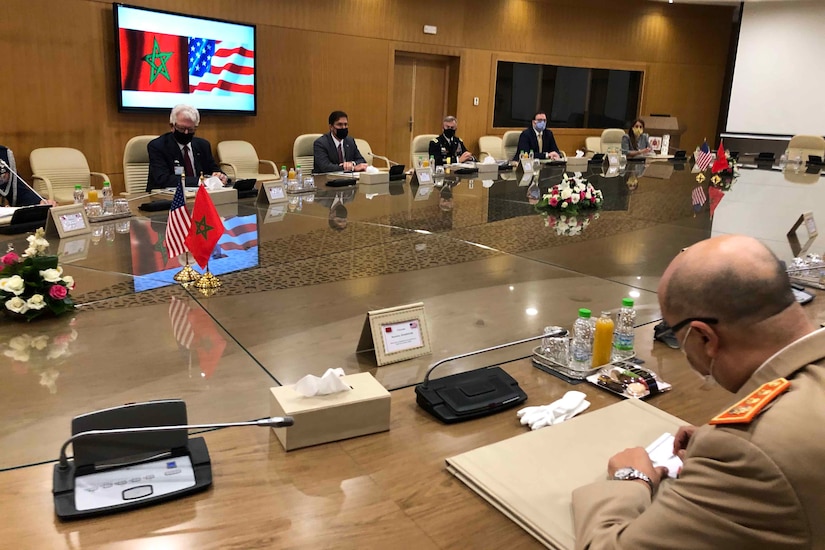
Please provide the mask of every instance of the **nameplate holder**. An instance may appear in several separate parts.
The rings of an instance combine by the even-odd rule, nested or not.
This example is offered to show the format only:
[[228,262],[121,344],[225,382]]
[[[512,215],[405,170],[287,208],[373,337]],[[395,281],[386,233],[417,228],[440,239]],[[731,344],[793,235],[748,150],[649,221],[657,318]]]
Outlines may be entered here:
[[285,187],[281,181],[273,182],[272,181],[268,182],[265,181],[261,183],[256,201],[257,204],[264,204],[283,203],[288,202],[288,199]]
[[425,185],[432,184],[434,183],[433,170],[429,167],[424,167],[422,168],[416,168],[415,172],[418,182]]
[[381,366],[406,360],[425,355],[431,354],[431,346],[423,303],[419,302],[395,307],[371,311],[368,312],[363,326],[356,351],[357,353],[374,351],[376,357],[377,365]]
[[533,160],[528,157],[521,159],[521,164],[522,168],[525,173],[531,173],[533,172],[534,164]]
[[[790,246],[795,257],[805,254],[810,247],[817,236],[818,232],[814,218],[813,212],[805,212],[798,218],[786,235]],[[805,243],[801,244],[798,234],[798,229],[803,225],[807,234],[807,239]]]
[[666,134],[662,137],[662,141],[660,153],[662,155],[668,155],[669,153],[670,139],[671,139],[670,134]]
[[49,236],[53,236],[57,235],[60,239],[67,237],[86,234],[91,232],[90,224],[83,204],[75,204],[74,205],[60,206],[52,207],[49,211],[49,215],[46,221],[45,235]]

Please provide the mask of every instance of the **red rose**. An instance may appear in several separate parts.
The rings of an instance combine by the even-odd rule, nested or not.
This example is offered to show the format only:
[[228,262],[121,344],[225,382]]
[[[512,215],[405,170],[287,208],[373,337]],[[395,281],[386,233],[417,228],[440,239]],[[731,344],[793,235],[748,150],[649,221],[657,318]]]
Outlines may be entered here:
[[49,295],[52,299],[59,300],[63,300],[68,295],[68,291],[65,286],[60,285],[56,284],[49,287]]
[[13,252],[9,252],[0,258],[0,262],[6,266],[16,264],[19,260],[19,256]]
[[558,202],[559,202],[557,198],[555,197],[551,197],[549,200],[549,205],[553,207],[557,206]]

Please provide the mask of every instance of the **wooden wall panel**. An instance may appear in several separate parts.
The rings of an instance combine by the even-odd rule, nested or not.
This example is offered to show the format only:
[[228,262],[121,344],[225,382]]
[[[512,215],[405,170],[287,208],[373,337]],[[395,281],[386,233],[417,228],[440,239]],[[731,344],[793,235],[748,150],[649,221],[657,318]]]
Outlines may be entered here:
[[[353,134],[368,140],[376,152],[388,150],[393,60],[397,50],[459,57],[456,115],[460,123],[460,136],[474,149],[481,135],[504,132],[491,126],[495,59],[623,68],[640,67],[647,71],[641,114],[669,111],[689,126],[684,144],[715,135],[731,22],[732,7],[672,5],[642,0],[454,0],[447,5],[437,0],[234,0],[130,0],[130,4],[257,24],[258,78],[258,116],[252,117],[205,115],[199,134],[215,144],[224,139],[246,139],[255,145],[261,157],[291,165],[293,139],[299,134],[325,131],[328,112],[339,107],[349,112]],[[103,0],[3,0],[5,28],[0,37],[0,49],[4,54],[4,78],[0,80],[3,114],[0,142],[14,149],[23,176],[29,177],[28,153],[42,146],[72,146],[84,151],[93,170],[108,172],[116,189],[122,189],[122,151],[132,135],[164,133],[169,128],[167,115],[118,113],[115,98],[112,4]],[[557,130],[561,147],[572,152],[590,131]],[[423,35],[423,24],[438,25],[438,35]]]

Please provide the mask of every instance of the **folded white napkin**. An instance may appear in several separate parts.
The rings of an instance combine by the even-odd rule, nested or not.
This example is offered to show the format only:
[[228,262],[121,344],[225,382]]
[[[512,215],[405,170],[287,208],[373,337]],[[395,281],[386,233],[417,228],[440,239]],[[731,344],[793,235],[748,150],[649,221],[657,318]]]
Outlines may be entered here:
[[214,176],[210,176],[204,180],[204,184],[207,190],[214,190],[224,188],[223,184],[219,178]]
[[365,171],[365,173],[370,174],[375,174],[380,172],[380,170],[373,166],[368,166]]
[[526,407],[517,411],[517,415],[520,419],[521,425],[529,425],[532,431],[549,425],[559,424],[571,418],[587,409],[591,404],[585,400],[586,396],[583,392],[575,391],[569,391],[560,399],[547,405]]
[[324,395],[346,391],[351,389],[341,378],[345,374],[343,369],[339,368],[329,368],[320,378],[314,375],[307,375],[299,380],[294,386],[295,391],[304,396],[309,397],[317,395]]

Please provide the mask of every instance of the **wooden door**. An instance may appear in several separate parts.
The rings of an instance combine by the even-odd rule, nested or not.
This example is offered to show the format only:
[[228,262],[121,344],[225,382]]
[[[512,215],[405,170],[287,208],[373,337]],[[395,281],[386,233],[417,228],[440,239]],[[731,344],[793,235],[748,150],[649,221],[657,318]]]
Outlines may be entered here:
[[456,93],[450,90],[450,81],[451,59],[446,57],[400,53],[396,54],[394,68],[394,83],[392,99],[393,110],[391,118],[390,159],[409,166],[410,158],[410,147],[413,136],[423,134],[440,134],[443,117],[448,114],[449,98]]

